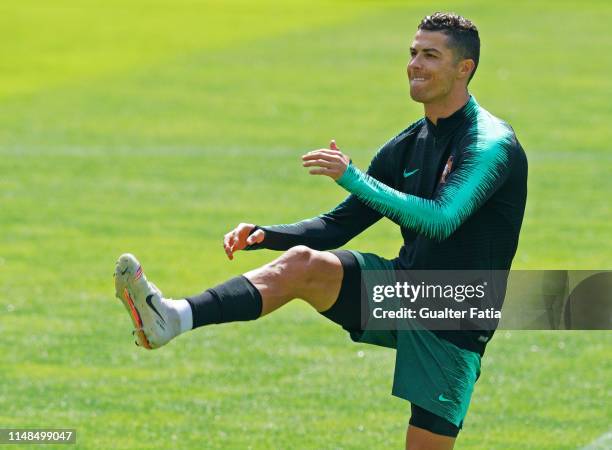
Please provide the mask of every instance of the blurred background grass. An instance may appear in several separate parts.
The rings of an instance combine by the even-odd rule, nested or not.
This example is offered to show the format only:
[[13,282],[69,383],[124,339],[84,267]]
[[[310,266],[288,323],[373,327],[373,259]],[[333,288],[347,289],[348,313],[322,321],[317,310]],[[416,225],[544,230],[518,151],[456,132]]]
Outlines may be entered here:
[[[325,145],[331,137],[363,168],[379,146],[422,114],[421,106],[410,101],[404,74],[409,45],[419,19],[434,10],[453,10],[472,19],[479,27],[483,44],[480,67],[470,89],[484,107],[512,124],[529,157],[529,201],[514,268],[609,269],[612,249],[609,107],[612,42],[606,19],[612,11],[608,1],[564,2],[439,2],[307,1],[128,1],[66,1],[15,1],[0,5],[0,409],[0,426],[77,427],[79,447],[90,448],[368,448],[401,447],[409,412],[409,404],[390,396],[394,354],[384,349],[351,344],[345,334],[298,302],[259,322],[203,328],[158,351],[145,354],[131,344],[129,320],[113,293],[111,272],[117,255],[128,250],[140,257],[150,277],[171,297],[187,296],[272,259],[272,252],[251,252],[227,263],[221,248],[221,236],[238,222],[285,223],[316,215],[334,206],[345,194],[332,183],[306,175],[298,159],[304,151]],[[458,449],[575,449],[608,430],[611,418],[610,332],[499,332],[489,347]],[[396,226],[385,220],[347,246],[393,258],[402,240]]]

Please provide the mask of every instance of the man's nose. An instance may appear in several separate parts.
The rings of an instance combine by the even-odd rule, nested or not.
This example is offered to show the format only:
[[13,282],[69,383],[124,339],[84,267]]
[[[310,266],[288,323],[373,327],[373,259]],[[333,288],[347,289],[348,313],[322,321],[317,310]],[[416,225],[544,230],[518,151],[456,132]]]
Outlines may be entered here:
[[410,59],[407,65],[407,71],[411,69],[415,69],[420,68],[420,58],[416,57],[414,57]]

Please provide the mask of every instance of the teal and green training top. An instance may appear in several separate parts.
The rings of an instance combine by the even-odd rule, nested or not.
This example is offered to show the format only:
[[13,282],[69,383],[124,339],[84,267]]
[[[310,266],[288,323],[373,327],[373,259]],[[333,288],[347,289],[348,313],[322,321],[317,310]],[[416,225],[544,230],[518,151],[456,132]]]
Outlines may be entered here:
[[[479,106],[471,96],[467,104],[447,118],[439,119],[436,126],[426,118],[417,121],[385,144],[374,157],[366,173],[351,164],[337,183],[351,194],[329,213],[293,224],[261,227],[266,233],[264,243],[252,247],[284,250],[296,245],[306,245],[319,251],[338,248],[385,216],[400,225],[404,243],[393,263],[396,270],[457,269],[509,270],[516,250],[525,207],[527,190],[527,158],[511,127]],[[465,348],[455,337],[449,337],[452,341]]]

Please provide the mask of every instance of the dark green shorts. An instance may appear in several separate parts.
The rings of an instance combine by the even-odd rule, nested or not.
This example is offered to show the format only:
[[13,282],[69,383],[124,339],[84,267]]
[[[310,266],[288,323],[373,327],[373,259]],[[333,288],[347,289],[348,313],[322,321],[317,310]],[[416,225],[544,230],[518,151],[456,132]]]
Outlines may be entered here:
[[[414,321],[410,321],[409,328],[403,324],[401,329],[381,330],[368,330],[367,325],[362,321],[361,309],[371,307],[361,294],[362,286],[370,291],[368,284],[395,283],[392,261],[367,253],[340,251],[334,253],[341,259],[344,270],[343,284],[336,304],[323,314],[343,326],[350,334],[354,341],[393,348],[397,350],[392,394],[408,401],[460,427],[466,415],[475,383],[480,373],[481,359],[479,354],[459,347],[437,336],[430,331],[421,327]],[[361,271],[375,269],[378,279],[372,280],[372,276],[362,277]]]

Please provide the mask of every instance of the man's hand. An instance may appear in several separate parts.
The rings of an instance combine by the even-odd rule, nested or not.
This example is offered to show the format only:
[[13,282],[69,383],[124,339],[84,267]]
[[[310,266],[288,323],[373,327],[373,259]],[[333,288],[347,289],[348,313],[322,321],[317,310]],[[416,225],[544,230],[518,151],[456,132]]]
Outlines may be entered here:
[[331,140],[329,149],[321,149],[312,151],[302,156],[303,164],[304,167],[316,167],[313,169],[309,170],[309,173],[315,175],[326,175],[337,181],[344,173],[350,162],[350,158],[339,150],[334,140]]
[[264,230],[259,229],[252,234],[250,234],[256,225],[252,224],[240,223],[236,228],[225,235],[223,244],[227,257],[231,260],[233,260],[233,256],[235,252],[242,250],[249,245],[260,243],[264,240],[265,234]]

